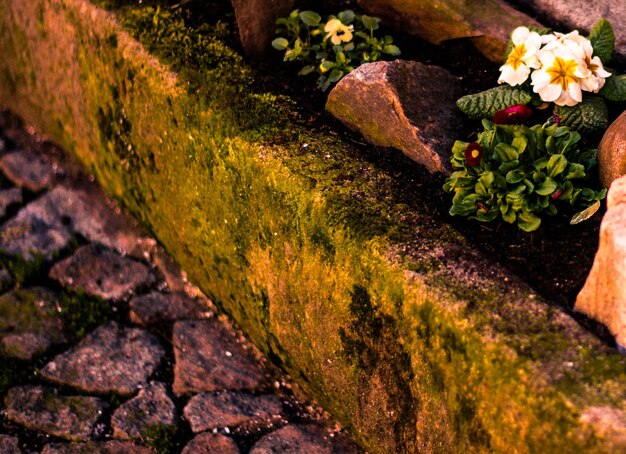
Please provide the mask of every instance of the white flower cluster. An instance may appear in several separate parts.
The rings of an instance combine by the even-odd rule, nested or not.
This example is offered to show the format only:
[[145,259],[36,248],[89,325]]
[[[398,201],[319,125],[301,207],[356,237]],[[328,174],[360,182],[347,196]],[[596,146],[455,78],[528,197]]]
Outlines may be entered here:
[[598,56],[594,56],[591,42],[576,31],[566,34],[556,32],[541,36],[525,27],[517,27],[512,34],[513,49],[509,54],[506,62],[500,69],[501,73],[497,83],[507,83],[512,86],[523,84],[530,75],[532,88],[544,102],[553,102],[560,106],[573,106],[582,101],[582,91],[597,93],[604,86],[605,80],[611,74],[603,68],[603,64]]

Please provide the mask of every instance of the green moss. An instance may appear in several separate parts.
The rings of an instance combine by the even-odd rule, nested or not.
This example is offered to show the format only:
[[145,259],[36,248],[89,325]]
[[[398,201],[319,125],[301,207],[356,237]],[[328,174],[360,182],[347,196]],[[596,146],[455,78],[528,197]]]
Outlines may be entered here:
[[33,258],[30,260],[26,260],[21,257],[16,257],[7,255],[0,252],[0,268],[4,268],[8,270],[13,277],[15,286],[18,287],[22,286],[25,282],[40,280],[45,272],[48,261],[42,254],[33,254]]
[[147,446],[153,449],[156,454],[170,454],[175,452],[176,446],[176,442],[175,440],[177,432],[177,427],[170,425],[157,424],[148,426],[143,432],[142,436]]
[[9,358],[1,358],[0,363],[0,395],[4,394],[7,390],[18,385],[22,385],[28,382],[33,376],[34,371],[32,365],[23,361]]
[[69,336],[75,340],[80,339],[97,327],[106,323],[113,318],[113,313],[111,304],[98,297],[87,295],[83,292],[70,292],[65,290],[60,293],[59,298],[60,315],[66,332]]

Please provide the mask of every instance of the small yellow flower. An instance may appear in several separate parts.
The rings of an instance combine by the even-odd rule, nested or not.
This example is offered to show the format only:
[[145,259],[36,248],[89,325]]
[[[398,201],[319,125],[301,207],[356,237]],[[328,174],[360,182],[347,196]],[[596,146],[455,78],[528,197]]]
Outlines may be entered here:
[[350,25],[346,25],[342,23],[339,19],[330,19],[326,24],[324,30],[327,34],[326,33],[325,39],[330,38],[332,45],[338,45],[342,42],[350,42],[353,37],[352,31],[354,26]]

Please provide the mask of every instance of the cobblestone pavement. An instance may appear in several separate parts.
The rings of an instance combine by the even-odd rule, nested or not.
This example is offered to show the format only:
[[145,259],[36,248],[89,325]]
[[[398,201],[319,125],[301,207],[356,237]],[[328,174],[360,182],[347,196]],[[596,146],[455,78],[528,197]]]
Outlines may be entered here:
[[330,453],[359,452],[335,422],[305,398],[241,334],[185,277],[163,250],[58,149],[22,127],[15,118],[6,113],[0,114],[0,422],[0,453],[41,452],[46,454],[85,453]]

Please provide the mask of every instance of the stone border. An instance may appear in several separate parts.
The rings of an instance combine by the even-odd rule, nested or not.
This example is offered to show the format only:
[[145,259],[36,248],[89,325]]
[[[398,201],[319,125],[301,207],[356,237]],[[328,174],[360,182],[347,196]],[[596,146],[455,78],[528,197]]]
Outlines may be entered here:
[[[127,26],[123,29],[114,15],[99,10],[85,0],[6,0],[0,13],[0,37],[4,57],[0,64],[0,100],[76,155],[110,193],[116,196],[153,231],[195,282],[236,320],[260,348],[282,364],[323,405],[351,427],[355,436],[371,452],[419,452],[432,450],[555,451],[561,449],[605,452],[626,447],[623,435],[626,360],[581,329],[572,319],[542,302],[530,289],[470,249],[460,234],[420,212],[419,198],[406,196],[410,189],[367,161],[360,152],[339,139],[309,131],[289,122],[289,108],[269,94],[254,93],[246,82],[251,74],[236,54],[215,41],[203,49],[203,69],[173,62],[186,76],[173,74],[130,37],[127,30],[141,31],[141,14],[118,16]],[[279,144],[269,139],[278,133],[283,139]]]

